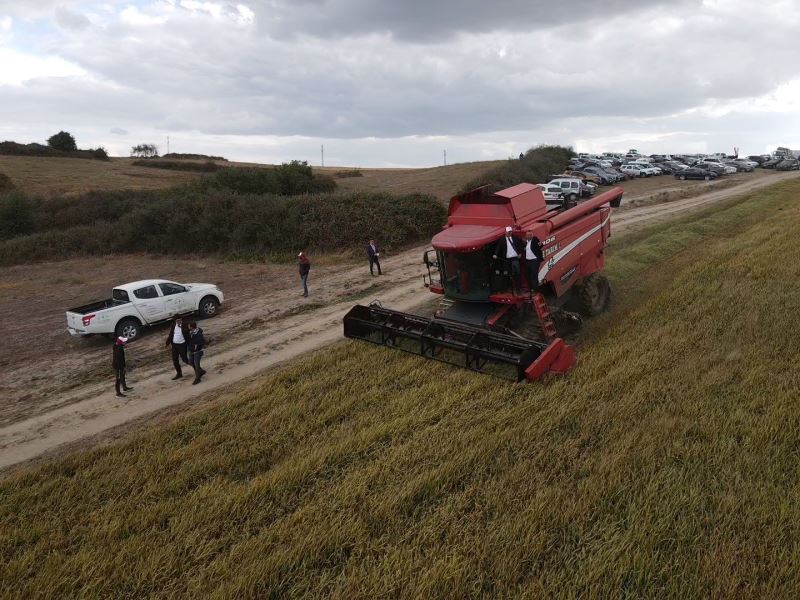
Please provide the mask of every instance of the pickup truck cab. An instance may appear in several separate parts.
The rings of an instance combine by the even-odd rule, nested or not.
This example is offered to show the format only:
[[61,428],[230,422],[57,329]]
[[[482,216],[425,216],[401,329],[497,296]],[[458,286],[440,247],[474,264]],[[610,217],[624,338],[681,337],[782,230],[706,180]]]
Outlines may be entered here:
[[211,317],[217,314],[219,306],[223,303],[224,297],[222,292],[216,285],[204,283],[182,284],[166,280],[152,279],[133,282],[113,288],[111,298],[67,310],[66,315],[68,331],[73,335],[82,336],[100,334],[123,336],[131,340],[138,338],[144,327],[168,320],[178,316],[197,312],[202,317]]

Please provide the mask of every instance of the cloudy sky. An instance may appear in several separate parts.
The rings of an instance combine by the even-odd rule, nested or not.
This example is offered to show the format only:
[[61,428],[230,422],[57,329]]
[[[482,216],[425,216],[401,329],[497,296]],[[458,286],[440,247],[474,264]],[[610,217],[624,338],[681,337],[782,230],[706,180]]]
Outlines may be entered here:
[[61,128],[73,133],[82,147],[103,145],[114,155],[127,155],[132,144],[152,141],[165,152],[168,135],[171,151],[221,154],[232,159],[271,162],[302,159],[318,165],[323,144],[326,164],[365,166],[424,166],[441,164],[445,148],[449,162],[505,158],[540,142],[573,145],[578,151],[623,151],[633,146],[645,152],[731,152],[736,145],[747,153],[762,153],[782,144],[800,149],[800,0],[757,2],[741,0],[245,0],[238,2],[190,0],[73,1],[65,0],[0,0],[0,140],[42,141]]

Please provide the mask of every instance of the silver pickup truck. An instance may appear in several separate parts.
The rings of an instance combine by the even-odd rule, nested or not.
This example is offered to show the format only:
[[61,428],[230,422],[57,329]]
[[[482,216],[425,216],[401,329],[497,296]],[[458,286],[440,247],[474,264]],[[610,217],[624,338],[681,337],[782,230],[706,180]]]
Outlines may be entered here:
[[224,299],[223,293],[216,285],[204,283],[182,284],[166,280],[153,279],[133,282],[113,288],[111,298],[70,309],[66,312],[67,328],[72,335],[83,336],[97,334],[123,336],[132,341],[141,334],[143,327],[168,320],[179,315],[185,315],[197,312],[201,317],[210,317],[216,315]]

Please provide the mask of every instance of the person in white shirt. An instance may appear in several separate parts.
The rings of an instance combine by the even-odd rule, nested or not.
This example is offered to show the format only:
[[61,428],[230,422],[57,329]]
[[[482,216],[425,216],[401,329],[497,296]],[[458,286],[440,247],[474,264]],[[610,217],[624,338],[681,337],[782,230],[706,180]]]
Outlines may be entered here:
[[521,277],[520,260],[523,250],[523,245],[521,241],[513,237],[513,228],[508,225],[505,229],[505,236],[497,242],[493,256],[496,261],[499,258],[507,261],[510,267],[513,291],[517,291],[521,289]]
[[380,253],[377,244],[374,239],[370,239],[367,248],[368,257],[369,259],[370,272],[374,277],[374,266],[377,266],[379,276],[382,275],[381,266],[379,260]]
[[539,286],[538,274],[541,263],[543,259],[540,240],[534,236],[531,230],[526,231],[526,241],[524,251],[526,278],[531,292],[537,291]]
[[190,364],[188,359],[187,350],[187,341],[189,338],[189,328],[179,316],[173,322],[167,337],[166,342],[167,348],[171,345],[173,365],[176,371],[176,376],[172,378],[175,380],[182,378],[182,371],[180,363],[178,359],[180,358],[184,364]]

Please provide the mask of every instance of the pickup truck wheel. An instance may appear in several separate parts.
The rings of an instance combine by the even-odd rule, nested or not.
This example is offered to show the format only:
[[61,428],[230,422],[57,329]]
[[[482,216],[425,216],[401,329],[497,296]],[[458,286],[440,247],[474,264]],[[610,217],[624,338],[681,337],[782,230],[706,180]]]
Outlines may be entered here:
[[207,296],[202,299],[199,306],[199,313],[202,317],[209,318],[215,316],[217,313],[219,303],[215,298],[211,296]]
[[117,337],[126,337],[130,341],[136,339],[141,333],[141,324],[135,319],[131,318],[127,318],[118,323],[115,329],[115,333]]

